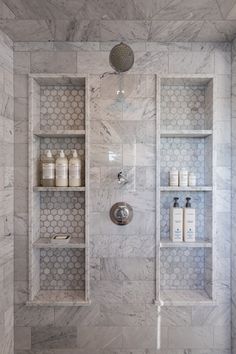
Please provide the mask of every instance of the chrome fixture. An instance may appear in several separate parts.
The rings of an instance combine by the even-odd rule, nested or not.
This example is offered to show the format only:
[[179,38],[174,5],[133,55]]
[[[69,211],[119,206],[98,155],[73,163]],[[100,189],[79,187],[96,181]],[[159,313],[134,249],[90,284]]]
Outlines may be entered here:
[[118,180],[118,184],[124,184],[128,183],[128,180],[123,171],[121,170],[118,174],[117,176]]
[[133,217],[133,210],[131,206],[128,203],[124,202],[118,202],[111,207],[110,212],[110,217],[113,222],[114,223],[118,225],[126,225],[130,223]]

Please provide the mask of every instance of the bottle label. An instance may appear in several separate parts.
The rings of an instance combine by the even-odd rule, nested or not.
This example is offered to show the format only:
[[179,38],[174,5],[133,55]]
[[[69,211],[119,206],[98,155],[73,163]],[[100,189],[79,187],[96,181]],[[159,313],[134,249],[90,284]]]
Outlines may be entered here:
[[64,165],[59,165],[59,163],[56,167],[56,178],[59,179],[57,178],[67,179],[67,166],[63,164]]
[[54,179],[54,171],[55,167],[54,163],[43,163],[42,168],[42,179]]
[[180,177],[180,184],[179,182],[180,186],[188,186],[188,174],[187,173],[185,174],[186,173],[182,174],[181,172]]
[[70,165],[69,170],[69,178],[72,179],[79,179],[80,177],[80,169],[78,165]]

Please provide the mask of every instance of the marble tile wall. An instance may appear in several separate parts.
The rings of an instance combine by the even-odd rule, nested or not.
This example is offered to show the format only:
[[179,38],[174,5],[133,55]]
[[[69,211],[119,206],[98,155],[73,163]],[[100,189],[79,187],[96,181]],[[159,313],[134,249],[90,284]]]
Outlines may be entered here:
[[[229,106],[231,97],[231,46],[226,43],[217,44],[207,43],[179,43],[165,44],[138,42],[133,45],[135,52],[135,64],[129,74],[124,75],[125,97],[123,101],[117,97],[118,79],[109,66],[108,55],[113,43],[16,43],[14,53],[15,75],[15,150],[16,156],[15,227],[19,242],[15,255],[17,266],[15,272],[15,288],[16,354],[131,354],[230,354],[231,343],[230,330],[231,315],[230,308],[230,256],[231,188],[230,184],[231,164],[230,158],[231,148],[231,111]],[[90,195],[90,275],[92,304],[88,307],[31,308],[24,305],[27,298],[27,149],[27,76],[28,72],[75,73],[90,73]],[[215,261],[214,284],[216,303],[210,306],[199,306],[163,307],[161,313],[161,349],[156,352],[157,310],[152,302],[155,297],[155,168],[156,164],[155,145],[156,110],[155,103],[155,75],[206,74],[215,76],[215,111],[216,119],[214,128],[216,133],[215,185],[216,189],[214,257]],[[132,223],[122,228],[111,223],[108,214],[111,204],[123,199],[134,207],[134,218]],[[115,180],[118,170],[123,167],[130,173],[131,183],[122,189]]]
[[13,340],[14,312],[14,292],[13,288],[14,284],[13,275],[14,258],[13,254],[14,218],[13,210],[14,208],[14,130],[13,97],[13,43],[4,33],[0,31],[0,149],[1,147],[0,168],[0,287],[1,291],[0,298],[0,342],[1,344],[0,353],[13,354],[14,344]]
[[236,40],[234,40],[232,44],[232,161],[231,159],[232,165],[232,273],[231,271],[232,279],[232,353],[235,354],[236,352],[236,277],[234,272],[236,265],[236,242],[235,238],[236,226],[235,214],[236,208],[236,199],[235,201],[236,185],[235,179],[236,173]]

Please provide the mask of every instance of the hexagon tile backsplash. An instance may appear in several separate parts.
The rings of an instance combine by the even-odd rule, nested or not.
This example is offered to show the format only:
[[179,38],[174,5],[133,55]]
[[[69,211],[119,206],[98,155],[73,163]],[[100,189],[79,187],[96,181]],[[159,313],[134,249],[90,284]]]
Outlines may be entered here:
[[46,130],[81,130],[85,129],[84,121],[85,122],[84,116],[85,114],[85,92],[84,88],[80,87],[60,86],[41,86],[40,104],[41,110],[41,129]]
[[82,242],[84,241],[85,215],[85,200],[83,192],[42,192],[41,195],[40,221],[41,231],[41,236],[46,237],[52,237],[53,234],[58,233],[69,233],[73,237],[80,238]]
[[161,125],[163,129],[204,129],[204,125],[205,105],[205,88],[200,86],[196,87],[192,86],[162,86],[161,93]]
[[85,254],[84,250],[76,249],[41,249],[40,252],[40,288],[43,290],[57,290],[61,289],[66,290],[83,290],[85,287]]
[[204,248],[193,249],[187,248],[176,249],[162,249],[161,252],[160,262],[161,276],[161,287],[167,289],[204,289],[204,266],[205,252]]

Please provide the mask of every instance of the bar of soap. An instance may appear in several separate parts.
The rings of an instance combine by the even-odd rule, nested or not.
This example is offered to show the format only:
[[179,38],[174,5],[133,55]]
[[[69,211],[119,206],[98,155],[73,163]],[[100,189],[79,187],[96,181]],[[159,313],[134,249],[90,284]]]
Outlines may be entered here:
[[71,236],[67,234],[56,234],[52,236],[51,241],[53,243],[68,243],[70,240]]

